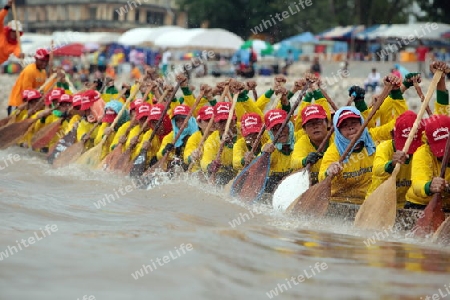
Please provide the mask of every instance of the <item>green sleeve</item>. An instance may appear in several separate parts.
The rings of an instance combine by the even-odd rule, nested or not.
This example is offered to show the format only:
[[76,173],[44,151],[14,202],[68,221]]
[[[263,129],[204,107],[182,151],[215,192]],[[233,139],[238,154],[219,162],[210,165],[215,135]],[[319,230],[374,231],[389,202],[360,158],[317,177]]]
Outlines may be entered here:
[[448,105],[449,103],[449,95],[447,89],[446,91],[442,91],[438,90],[435,92],[437,93],[437,97],[436,101],[440,104],[443,105]]
[[430,181],[426,183],[424,187],[425,191],[425,193],[429,196],[433,195],[433,194],[430,189],[431,183],[431,181]]
[[390,94],[389,95],[392,99],[397,100],[404,100],[403,95],[400,89],[395,89],[397,90],[391,90]]

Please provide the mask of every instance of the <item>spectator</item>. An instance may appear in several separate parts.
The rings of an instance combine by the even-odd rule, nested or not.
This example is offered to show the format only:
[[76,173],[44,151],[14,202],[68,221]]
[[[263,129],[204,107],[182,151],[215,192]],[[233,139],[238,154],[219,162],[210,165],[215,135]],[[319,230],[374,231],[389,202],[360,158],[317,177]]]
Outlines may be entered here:
[[130,75],[131,80],[138,80],[140,79],[142,75],[139,69],[136,65],[137,64],[132,63],[131,66],[132,67]]
[[372,88],[372,92],[375,92],[376,88],[380,83],[381,77],[380,73],[377,72],[375,68],[373,68],[372,71],[368,76],[364,83],[365,87],[365,91],[368,91],[369,86],[370,87]]
[[314,57],[313,64],[311,65],[310,72],[314,74],[316,77],[320,77],[321,73],[321,66],[319,61],[319,57],[315,56],[317,57]]
[[101,73],[105,73],[107,66],[107,55],[106,50],[107,49],[104,48],[100,49],[97,58],[97,68]]
[[429,51],[429,49],[425,46],[421,40],[419,40],[419,45],[416,50],[416,54],[418,63],[418,72],[423,74],[426,77],[428,77],[428,72],[425,67],[425,63],[426,57]]
[[130,50],[129,57],[129,61],[132,65],[134,63],[136,66],[139,62],[139,51],[134,48],[136,47],[131,47]]
[[172,55],[170,51],[167,49],[163,52],[161,60],[161,70],[164,77],[166,75],[169,63],[169,59],[170,60]]
[[392,68],[391,73],[397,77],[401,80],[402,78],[401,72],[399,70],[396,64],[393,69]]

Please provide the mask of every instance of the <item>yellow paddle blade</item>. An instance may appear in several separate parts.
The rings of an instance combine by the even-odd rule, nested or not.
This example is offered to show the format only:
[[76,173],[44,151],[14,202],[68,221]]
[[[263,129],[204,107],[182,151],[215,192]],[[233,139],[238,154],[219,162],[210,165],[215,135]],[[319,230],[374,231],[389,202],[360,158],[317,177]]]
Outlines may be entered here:
[[395,222],[397,210],[396,205],[397,201],[396,196],[396,177],[394,173],[385,181],[368,197],[364,201],[355,217],[354,226],[363,229],[380,230],[392,228]]
[[99,165],[101,162],[101,158],[103,143],[104,145],[103,140],[101,142],[92,148],[87,151],[78,158],[76,162],[78,164],[83,164],[91,167],[95,167]]

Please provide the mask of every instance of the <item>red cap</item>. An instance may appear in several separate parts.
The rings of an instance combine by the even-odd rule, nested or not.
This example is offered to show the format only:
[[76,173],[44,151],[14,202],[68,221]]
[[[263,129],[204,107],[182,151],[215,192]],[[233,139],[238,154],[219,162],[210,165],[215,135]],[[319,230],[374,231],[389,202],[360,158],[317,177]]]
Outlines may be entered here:
[[427,138],[431,151],[435,156],[439,158],[443,157],[445,148],[446,142],[449,136],[450,122],[450,117],[445,115],[437,115],[423,121],[426,122],[425,131]]
[[265,115],[265,123],[266,127],[268,130],[272,129],[275,125],[283,123],[287,117],[287,115],[286,111],[279,109],[269,110]]
[[[217,122],[221,121],[222,120],[227,120],[231,107],[231,103],[229,102],[218,102],[214,107],[214,121]],[[233,116],[234,118],[236,117],[234,116]]]
[[67,94],[63,94],[59,99],[59,103],[72,103],[73,101],[73,97],[71,95]]
[[143,118],[144,117],[149,117],[151,112],[151,106],[147,103],[143,103],[143,104],[136,108],[136,119],[139,120]]
[[95,102],[91,101],[89,97],[83,94],[82,97],[81,101],[81,105],[80,110],[83,111],[84,111],[90,108],[94,103]]
[[61,88],[54,88],[49,94],[49,99],[50,101],[57,100],[59,101],[60,97],[65,93],[65,90]]
[[27,96],[29,91],[30,90],[26,89],[22,92],[22,98],[26,100],[27,100]]
[[[406,111],[397,118],[394,129],[394,144],[396,149],[402,151],[405,145],[407,139],[415,121],[417,117],[416,113],[412,111]],[[413,154],[422,144],[422,136],[424,129],[421,123],[416,133],[408,150],[407,154]]]
[[117,115],[117,114],[114,110],[110,109],[107,109],[104,114],[102,120],[102,122],[107,123],[113,123]]
[[358,115],[352,111],[348,110],[343,110],[345,111],[342,111],[338,118],[337,127],[339,127],[342,122],[347,119],[352,118],[356,118],[360,120],[361,120],[361,116]]
[[28,91],[27,94],[26,100],[28,101],[36,99],[40,99],[42,96],[42,94],[37,90],[25,90]]
[[246,137],[247,136],[252,133],[259,133],[263,125],[262,120],[259,114],[255,113],[247,113],[242,116],[241,121],[241,128],[242,136]]
[[161,117],[165,108],[166,107],[162,104],[156,104],[152,106],[151,106],[149,118],[149,120],[159,120]]
[[198,113],[197,120],[198,121],[202,120],[206,120],[209,121],[214,115],[214,108],[211,106],[204,106],[202,107],[201,107]]
[[76,94],[74,95],[73,96],[72,101],[72,105],[73,107],[77,106],[81,106],[82,98],[82,94]]
[[142,98],[139,98],[135,99],[132,103],[131,101],[130,107],[130,111],[134,110],[135,109],[140,105],[144,103],[144,102]]
[[94,90],[88,90],[84,92],[83,96],[88,97],[91,102],[94,102],[100,99],[101,98],[101,94],[98,91]]
[[36,50],[35,58],[41,60],[49,60],[49,51],[47,49],[43,48],[40,48]]
[[309,121],[315,119],[327,119],[326,111],[324,109],[321,105],[312,104],[307,106],[303,109],[301,113],[302,119],[302,126],[306,124]]
[[174,109],[172,118],[176,116],[186,116],[188,115],[190,111],[190,107],[186,105],[179,105],[174,108]]

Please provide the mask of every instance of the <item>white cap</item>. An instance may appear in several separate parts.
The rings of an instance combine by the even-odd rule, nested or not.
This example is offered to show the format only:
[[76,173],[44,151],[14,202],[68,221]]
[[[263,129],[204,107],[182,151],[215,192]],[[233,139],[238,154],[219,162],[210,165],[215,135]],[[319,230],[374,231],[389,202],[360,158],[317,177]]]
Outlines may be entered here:
[[11,21],[6,25],[9,27],[14,31],[16,31],[16,22],[17,24],[17,28],[19,32],[22,32],[23,30],[23,28],[21,23],[22,22],[13,20]]

